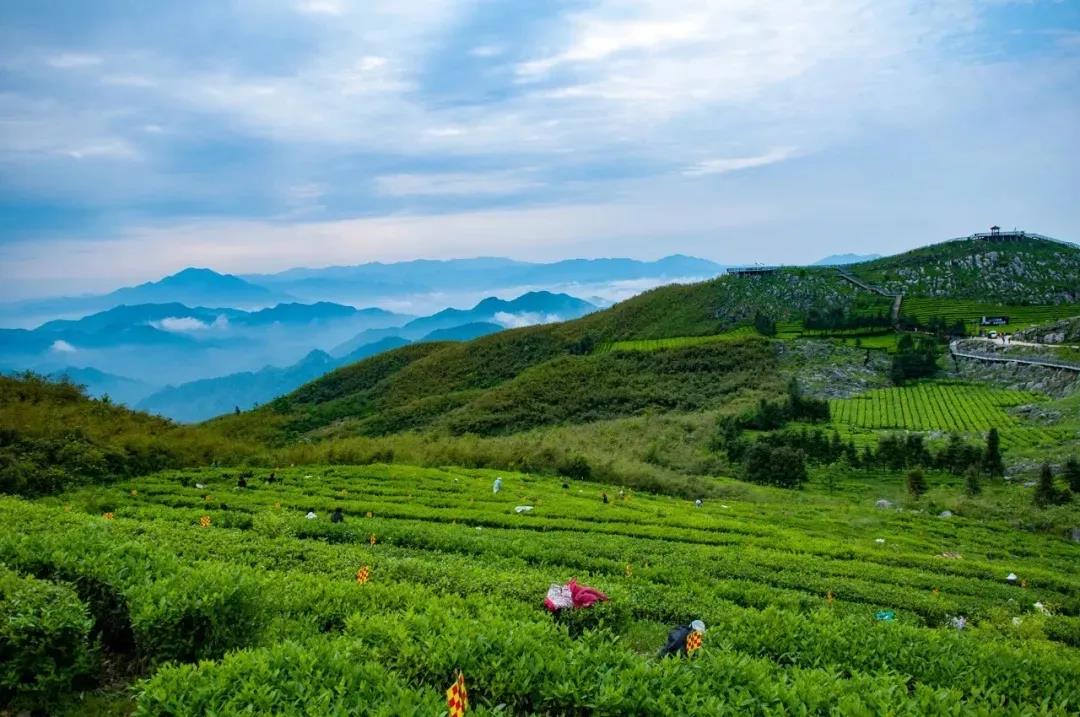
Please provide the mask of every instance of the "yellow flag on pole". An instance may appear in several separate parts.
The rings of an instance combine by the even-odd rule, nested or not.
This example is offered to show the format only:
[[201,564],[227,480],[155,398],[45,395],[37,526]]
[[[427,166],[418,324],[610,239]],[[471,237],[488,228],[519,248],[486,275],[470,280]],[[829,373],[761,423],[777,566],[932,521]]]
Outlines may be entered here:
[[449,717],[462,717],[468,708],[468,697],[463,674],[459,671],[456,680],[446,692]]
[[698,631],[693,631],[688,636],[686,640],[686,652],[688,656],[693,654],[696,651],[702,647],[702,633]]

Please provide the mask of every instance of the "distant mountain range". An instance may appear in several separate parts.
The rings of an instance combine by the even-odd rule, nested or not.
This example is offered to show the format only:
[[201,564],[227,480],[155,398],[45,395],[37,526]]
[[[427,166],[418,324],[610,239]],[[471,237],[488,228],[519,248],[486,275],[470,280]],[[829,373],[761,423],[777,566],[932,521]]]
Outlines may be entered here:
[[243,372],[215,378],[199,380],[160,390],[137,403],[136,408],[184,422],[196,422],[229,412],[238,407],[244,411],[284,394],[340,366],[408,344],[409,341],[395,337],[388,337],[362,347],[347,356],[335,358],[325,352],[317,350],[311,352],[297,363],[283,368],[268,366],[256,372]]
[[427,340],[432,333],[472,324],[495,324],[503,328],[553,322],[580,317],[597,309],[594,304],[565,294],[541,291],[527,293],[509,301],[491,297],[482,300],[472,308],[467,310],[449,308],[429,316],[416,319],[396,328],[366,330],[332,349],[333,356],[347,354],[366,344],[391,335],[413,340]]
[[842,254],[834,254],[823,258],[813,264],[815,266],[837,266],[855,264],[880,258],[881,254],[863,254],[846,253]]
[[0,304],[0,324],[27,327],[53,318],[75,318],[125,305],[181,303],[187,306],[201,306],[257,309],[293,302],[308,305],[319,302],[358,305],[416,296],[443,294],[481,296],[533,288],[555,289],[562,286],[595,285],[649,279],[657,284],[679,279],[708,278],[721,272],[725,267],[709,260],[674,254],[655,261],[642,261],[624,258],[572,259],[551,263],[531,263],[502,258],[481,258],[413,261],[318,268],[298,268],[272,274],[229,275],[204,268],[188,268],[164,278],[102,294],[38,299]]
[[656,261],[641,261],[623,258],[573,259],[550,263],[532,263],[492,257],[444,260],[419,260],[395,263],[374,263],[313,269],[299,268],[278,273],[244,275],[247,281],[278,291],[307,299],[329,298],[344,302],[348,298],[381,296],[386,297],[420,293],[472,291],[489,292],[497,289],[517,287],[552,287],[575,284],[593,284],[649,278],[669,279],[710,277],[721,272],[724,267],[712,261],[681,255],[672,255]]
[[[517,326],[546,323],[579,317],[596,310],[594,305],[571,296],[546,292],[531,292],[509,301],[489,297],[468,310],[448,309],[431,316],[415,319],[398,326],[365,330],[335,348],[332,354],[319,350],[312,351],[295,363],[284,367],[266,366],[257,371],[243,371],[217,377],[196,380],[161,389],[133,404],[140,409],[182,421],[200,421],[240,408],[246,410],[284,394],[338,367],[414,342],[469,340]],[[294,308],[277,313],[283,317],[308,316],[309,312]],[[267,312],[240,315],[236,321],[243,321]],[[320,315],[339,310],[324,308]]]

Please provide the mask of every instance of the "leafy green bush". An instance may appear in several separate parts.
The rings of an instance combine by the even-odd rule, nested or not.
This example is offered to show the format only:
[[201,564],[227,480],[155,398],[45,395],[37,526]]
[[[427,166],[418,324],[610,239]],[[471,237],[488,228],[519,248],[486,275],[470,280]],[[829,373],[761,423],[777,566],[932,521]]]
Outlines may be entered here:
[[319,715],[361,715],[374,717],[427,716],[445,713],[445,698],[440,689],[415,689],[374,661],[363,661],[333,643],[318,643],[306,646],[285,642],[263,650],[247,650],[231,654],[219,663],[165,666],[138,688],[136,716],[145,717],[162,715],[265,714],[306,716]]
[[28,577],[0,568],[0,708],[23,709],[46,709],[56,706],[71,689],[86,687],[91,683],[97,667],[95,648],[91,640],[92,620],[86,607],[70,588]]
[[263,619],[260,587],[248,572],[229,567],[205,564],[192,568],[186,568],[169,577],[154,582],[135,592],[133,602],[132,625],[141,654],[155,662],[174,660],[187,661],[218,658],[228,650],[248,645],[259,632]]
[[801,451],[784,446],[773,446],[763,441],[757,441],[746,451],[745,466],[745,476],[748,481],[764,485],[770,485],[786,488],[798,488],[808,479],[805,464],[805,456]]

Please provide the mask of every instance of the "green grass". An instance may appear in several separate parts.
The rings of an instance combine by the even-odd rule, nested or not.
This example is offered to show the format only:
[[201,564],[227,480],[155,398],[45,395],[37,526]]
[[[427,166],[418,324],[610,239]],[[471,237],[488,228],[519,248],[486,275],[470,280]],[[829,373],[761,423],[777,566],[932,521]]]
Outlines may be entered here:
[[1002,389],[980,384],[928,381],[906,386],[876,389],[855,397],[830,400],[830,407],[833,423],[854,435],[899,430],[965,434],[969,436],[981,435],[993,426],[999,429],[1005,447],[1020,448],[1051,445],[1064,437],[1059,430],[1030,424],[1008,412],[1008,408],[1044,401],[1045,397],[1027,392]]
[[[923,512],[876,510],[873,497],[903,498],[898,477],[854,472],[839,482],[874,481],[872,497],[827,496],[820,485],[799,493],[729,483],[730,492],[696,509],[691,501],[630,492],[624,501],[608,486],[503,472],[504,491],[492,494],[493,471],[370,466],[279,470],[277,484],[264,483],[265,470],[237,490],[235,471],[168,472],[31,502],[0,497],[0,560],[16,570],[75,578],[80,589],[115,590],[137,623],[137,651],[153,657],[186,642],[184,610],[196,616],[207,599],[252,623],[240,634],[228,622],[208,622],[204,638],[226,635],[240,651],[220,650],[202,662],[150,663],[147,680],[134,690],[138,715],[161,714],[312,713],[433,714],[458,667],[465,673],[475,714],[492,714],[500,704],[511,714],[771,714],[775,713],[926,714],[960,713],[1066,714],[1080,697],[1080,588],[1076,550],[1051,535],[1018,532],[1004,519],[981,517],[975,504],[944,503],[960,512],[948,521],[935,517],[947,489],[934,474]],[[598,612],[607,630],[572,636],[538,605],[549,585],[573,576],[608,593],[612,601]],[[693,661],[654,659],[668,627],[695,618],[709,625],[703,653]],[[992,483],[986,492],[1008,499],[1024,490]],[[1007,586],[1001,578],[1011,570],[1023,576],[1029,588]],[[963,633],[947,626],[950,614],[972,620]],[[895,623],[877,623],[872,616],[883,608],[896,611]],[[370,565],[370,582],[358,586],[353,575],[361,565]],[[341,506],[346,522],[331,525],[328,512]],[[1030,607],[1036,600],[1052,608],[1048,618]],[[534,505],[531,513],[515,514],[516,505]],[[945,550],[962,554],[962,560],[939,557]]]

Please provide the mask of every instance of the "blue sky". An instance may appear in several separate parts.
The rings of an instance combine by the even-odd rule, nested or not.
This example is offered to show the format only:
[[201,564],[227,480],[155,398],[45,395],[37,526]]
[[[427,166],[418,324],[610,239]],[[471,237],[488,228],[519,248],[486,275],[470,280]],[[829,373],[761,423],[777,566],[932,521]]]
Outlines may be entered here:
[[575,256],[656,257],[681,251],[725,262],[811,261],[832,252],[890,252],[1000,224],[1080,241],[1080,2],[1044,0],[830,0],[678,2],[674,0],[537,2],[524,0],[187,0],[183,3],[119,0],[37,0],[0,7],[0,276],[4,298],[87,290],[152,278],[192,264],[241,273],[376,260],[494,255],[543,260]]

